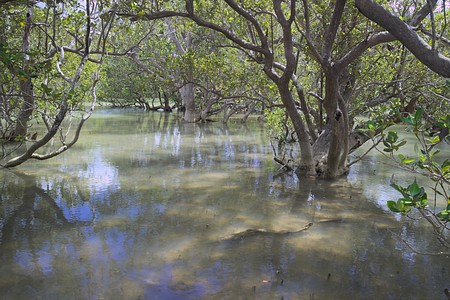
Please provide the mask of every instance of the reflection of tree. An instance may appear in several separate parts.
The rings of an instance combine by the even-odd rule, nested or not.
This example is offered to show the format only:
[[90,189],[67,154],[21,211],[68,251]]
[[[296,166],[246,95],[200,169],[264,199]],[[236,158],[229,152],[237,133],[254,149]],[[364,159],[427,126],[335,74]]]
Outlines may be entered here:
[[[17,172],[11,173],[21,179],[22,184],[17,183],[14,187],[14,192],[11,191],[11,195],[4,195],[3,204],[4,210],[9,212],[3,219],[1,233],[1,243],[6,243],[13,240],[17,235],[22,234],[29,235],[33,233],[33,229],[45,230],[47,228],[52,228],[56,226],[66,226],[71,224],[63,213],[63,208],[59,206],[54,198],[46,191],[42,188],[38,186],[38,182],[35,176]],[[22,194],[21,200],[19,206],[9,205],[6,200],[8,196],[12,199],[19,194]]]
[[[96,144],[81,155],[71,151],[60,173],[48,174],[47,168],[33,176],[9,177],[7,182],[0,180],[0,211],[6,212],[0,227],[9,238],[0,245],[0,296],[7,290],[11,298],[103,298],[107,299],[202,298],[276,299],[289,298],[345,299],[354,294],[367,298],[384,298],[429,293],[434,287],[441,294],[448,276],[436,277],[436,266],[440,267],[442,262],[439,258],[398,257],[398,245],[389,230],[398,228],[398,223],[378,206],[366,200],[362,189],[353,188],[343,179],[339,181],[300,180],[289,176],[275,176],[268,148],[263,136],[239,134],[246,129],[231,123],[227,131],[212,123],[199,125],[189,124],[174,125],[172,116],[166,124],[166,115],[154,113],[133,123],[127,117],[127,126],[133,129],[142,124],[142,135],[128,135],[117,125],[118,136],[109,126],[104,126],[112,136],[108,140],[95,136]],[[246,229],[259,228],[275,231],[286,230],[293,231],[308,222],[315,223],[306,232],[284,235],[275,234],[257,235],[245,240],[232,243],[222,240],[226,236]],[[79,208],[85,204],[95,208],[98,218],[93,222]],[[437,282],[424,288],[416,282],[427,282],[430,277]],[[80,201],[81,189],[88,195],[89,203]],[[33,291],[22,292],[22,286],[31,286]],[[114,141],[123,147],[106,147]],[[125,146],[119,134],[128,139]],[[123,124],[117,119],[112,119],[113,124]],[[31,257],[20,257],[22,252]],[[414,291],[404,293],[406,288]]]
[[[79,225],[92,224],[91,220],[87,222],[71,219],[67,212],[66,202],[72,197],[64,191],[77,191],[76,183],[67,184],[63,181],[58,184],[54,181],[49,183],[50,188],[40,187],[43,183],[39,177],[18,172],[7,171],[1,175],[4,183],[0,187],[1,199],[0,206],[2,214],[0,218],[0,259],[2,266],[0,273],[0,293],[3,299],[28,298],[53,298],[54,293],[58,291],[59,295],[67,295],[67,284],[58,284],[67,280],[73,284],[79,281],[77,277],[84,272],[79,269],[80,261],[77,255],[85,237],[82,233],[70,237],[70,243],[66,241],[65,233],[73,230],[67,230]],[[70,275],[59,272],[53,272],[63,264],[66,270],[72,270]],[[82,290],[71,290],[72,296],[81,299]],[[60,196],[64,194],[65,201],[61,201]]]

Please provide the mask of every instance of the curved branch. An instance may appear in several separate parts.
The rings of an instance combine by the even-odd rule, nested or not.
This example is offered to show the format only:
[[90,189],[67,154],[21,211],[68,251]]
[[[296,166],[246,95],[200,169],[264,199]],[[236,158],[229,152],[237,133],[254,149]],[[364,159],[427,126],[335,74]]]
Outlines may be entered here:
[[314,45],[311,38],[311,30],[310,23],[308,0],[303,0],[304,11],[304,15],[305,23],[304,22],[305,31],[303,32],[298,25],[296,21],[295,24],[297,28],[302,34],[306,39],[307,44],[313,56],[319,64],[323,65],[323,63],[322,56]]
[[134,14],[120,13],[117,14],[118,16],[130,18],[131,20],[135,20],[139,19],[144,20],[154,20],[167,18],[174,17],[180,17],[190,19],[195,22],[199,26],[208,28],[220,33],[221,33],[230,40],[243,48],[264,54],[268,51],[254,44],[247,42],[241,39],[234,33],[226,29],[219,25],[205,20],[195,14],[192,5],[191,1],[187,1],[187,12],[167,11],[163,11],[155,12],[148,14],[138,15]]
[[355,3],[360,12],[365,16],[387,30],[407,48],[413,55],[430,69],[440,75],[445,77],[450,78],[450,59],[444,56],[439,52],[434,50],[407,24],[381,6],[371,0],[355,0]]
[[33,156],[34,153],[40,148],[45,145],[55,136],[69,109],[69,97],[70,93],[74,90],[81,76],[84,66],[88,59],[88,56],[85,56],[81,61],[76,72],[75,76],[67,93],[65,94],[60,106],[60,109],[50,129],[44,136],[44,137],[37,141],[33,144],[22,154],[9,160],[3,167],[8,168],[17,166],[23,163]]
[[254,51],[266,55],[270,54],[269,53],[268,49],[269,48],[265,49],[256,45],[245,41],[241,39],[234,33],[225,29],[223,27],[211,22],[209,22],[201,18],[198,15],[192,14],[187,17],[195,22],[199,26],[208,28],[221,33],[227,38],[238,45],[246,49]]
[[324,41],[322,51],[323,63],[328,63],[328,61],[331,57],[332,48],[334,43],[344,10],[346,2],[346,0],[337,0],[335,6],[329,27],[327,29],[324,37]]
[[263,48],[268,50],[269,48],[267,37],[264,33],[264,32],[259,22],[250,14],[246,11],[234,1],[232,0],[225,0],[226,3],[236,12],[247,20],[251,22],[251,23],[255,28],[261,41],[262,45]]
[[[310,114],[306,100],[304,91],[303,87],[298,80],[297,76],[294,74],[292,74],[291,79],[296,89],[300,102],[300,108],[305,118],[306,124],[307,122],[308,130],[309,134],[312,140],[313,141],[317,140],[317,136],[315,128],[311,119]],[[275,62],[274,67],[283,71],[285,71],[285,66],[279,63]]]
[[286,19],[281,5],[281,1],[273,1],[274,5],[274,10],[277,17],[278,21],[282,27],[283,35],[284,55],[286,60],[286,63],[282,77],[284,81],[285,80],[289,81],[294,73],[296,66],[296,58],[294,54],[292,30],[291,25],[293,23]]
[[[358,44],[340,59],[336,64],[338,69],[344,68],[354,61],[356,59],[361,56],[364,51],[379,44],[391,42],[396,40],[395,36],[394,36],[388,31],[384,31],[375,34],[367,38],[363,41]],[[425,4],[412,18],[408,24],[413,27],[419,25],[423,20],[430,12],[428,4]],[[431,4],[434,6],[438,0],[431,0]]]
[[366,39],[358,44],[348,52],[341,58],[336,62],[336,69],[343,69],[351,63],[358,58],[368,49],[379,44],[384,43],[395,41],[396,39],[392,34],[387,31],[383,31],[385,32],[380,32]]
[[90,109],[82,116],[81,120],[76,129],[75,134],[71,142],[62,146],[58,149],[49,153],[40,155],[42,154],[33,153],[30,158],[40,160],[44,160],[49,159],[58,155],[66,151],[74,145],[75,145],[79,138],[82,128],[84,124],[90,117],[94,111],[95,106],[96,102],[96,94],[95,89],[97,84],[99,80],[98,73],[100,71],[97,71],[94,82],[92,88],[92,95],[93,99],[91,103]]

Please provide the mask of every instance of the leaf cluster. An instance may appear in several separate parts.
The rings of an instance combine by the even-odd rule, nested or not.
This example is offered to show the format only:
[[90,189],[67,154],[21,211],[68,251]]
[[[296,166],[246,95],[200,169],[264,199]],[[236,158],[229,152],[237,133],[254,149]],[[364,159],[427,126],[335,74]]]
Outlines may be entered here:
[[[450,124],[450,115],[439,118],[430,127],[425,120],[425,111],[419,107],[415,113],[400,117],[402,121],[411,127],[415,135],[418,142],[415,146],[415,157],[409,157],[402,154],[398,154],[399,163],[414,172],[419,170],[436,184],[431,188],[435,196],[435,204],[441,198],[445,203],[437,205],[442,208],[434,215],[438,218],[445,222],[450,222],[450,159],[440,160],[438,156],[440,150],[435,148],[442,142],[450,143],[450,136],[449,132]],[[387,205],[390,210],[397,213],[408,213],[413,208],[425,209],[428,204],[428,198],[424,188],[419,186],[415,180],[414,182],[405,188],[392,182],[391,186],[404,196],[396,201],[388,201]],[[385,145],[391,152],[399,150],[400,147],[404,145],[396,144],[398,137],[396,131],[390,131],[385,139]]]
[[405,188],[401,186],[391,182],[391,186],[396,190],[401,193],[403,197],[398,199],[397,201],[388,201],[387,205],[390,210],[397,213],[407,213],[411,211],[411,209],[415,207],[420,208],[426,208],[428,204],[428,198],[424,188],[419,186],[416,181]]

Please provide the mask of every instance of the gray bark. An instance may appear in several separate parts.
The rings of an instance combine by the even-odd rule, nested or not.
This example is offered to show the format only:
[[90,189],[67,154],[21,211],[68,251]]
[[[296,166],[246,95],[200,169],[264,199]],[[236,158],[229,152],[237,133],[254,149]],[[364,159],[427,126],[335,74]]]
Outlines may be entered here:
[[[404,22],[381,6],[371,0],[355,0],[355,3],[360,12],[369,19],[373,21],[388,31],[397,39],[420,61],[433,71],[442,76],[450,78],[450,59],[435,50],[415,32],[411,26]],[[418,22],[414,19],[413,21]]]
[[182,100],[183,103],[185,108],[184,117],[184,121],[187,122],[191,122],[191,123],[196,121],[195,107],[194,88],[194,84],[192,83],[188,83],[179,89]]
[[27,133],[28,122],[33,112],[34,108],[34,99],[33,86],[32,81],[28,73],[29,69],[29,61],[30,59],[27,53],[29,53],[30,41],[29,41],[31,32],[33,8],[31,6],[27,11],[23,38],[22,43],[22,51],[24,54],[23,65],[23,69],[25,73],[26,78],[19,78],[20,82],[20,88],[23,101],[22,105],[18,114],[14,134],[14,138],[19,138],[17,137],[25,138]]
[[[46,159],[55,156],[55,155],[49,156],[43,156],[35,154],[38,149],[45,145],[55,136],[59,129],[61,124],[65,118],[67,113],[69,109],[69,96],[70,92],[74,90],[79,80],[85,64],[89,56],[85,56],[81,61],[70,87],[68,91],[64,96],[64,98],[61,103],[59,111],[49,131],[40,139],[35,142],[29,146],[27,150],[22,154],[9,160],[4,166],[5,168],[9,168],[17,166],[23,163],[31,158],[40,159]],[[57,154],[64,152],[68,149],[68,145],[62,145],[64,146],[57,150]],[[78,128],[81,130],[81,127]],[[78,139],[78,136],[75,137]],[[78,133],[79,136],[79,130]]]
[[242,123],[245,123],[250,115],[255,111],[256,106],[257,102],[256,101],[252,101],[254,102],[251,102],[249,106],[248,105],[247,110],[242,119]]
[[348,125],[349,127],[346,108],[344,101],[339,101],[340,96],[339,93],[339,87],[338,74],[335,70],[331,69],[327,71],[326,78],[326,92],[324,106],[327,113],[330,126],[330,137],[331,137],[328,151],[327,162],[327,167],[324,175],[329,178],[334,178],[345,173],[347,170],[346,165],[346,161],[348,154]]
[[322,65],[325,72],[325,90],[324,107],[327,114],[330,127],[331,138],[327,158],[327,164],[325,172],[325,176],[329,178],[334,178],[343,174],[347,171],[346,161],[348,154],[348,122],[346,106],[340,99],[339,86],[339,76],[343,69],[337,69],[332,60],[332,50],[333,46],[341,20],[346,2],[346,0],[337,0],[331,21],[325,35],[324,44],[322,48]]
[[316,175],[312,152],[312,149],[309,136],[308,131],[298,111],[292,94],[289,88],[291,80],[294,74],[296,66],[296,58],[294,54],[292,30],[292,23],[295,17],[296,13],[295,1],[291,1],[290,14],[289,18],[286,17],[282,10],[280,1],[274,1],[274,8],[278,21],[282,28],[283,32],[283,36],[284,54],[286,62],[285,68],[282,76],[278,77],[272,67],[274,64],[272,55],[271,60],[267,61],[264,69],[266,73],[277,85],[280,95],[282,101],[292,122],[299,141],[301,151],[300,155],[301,159],[298,169],[296,170],[296,174],[309,176]]
[[[184,83],[179,89],[179,90],[185,110],[184,115],[184,121],[192,123],[192,122],[196,122],[195,100],[194,85],[194,81],[193,66],[188,66],[189,69],[187,73],[188,73]],[[171,40],[176,44],[177,50],[180,55],[183,55],[187,53],[188,49],[192,47],[192,36],[190,32],[187,32],[184,38],[184,47],[177,35],[175,33],[175,29],[171,26],[170,20],[166,19],[166,24],[169,31],[169,36]]]

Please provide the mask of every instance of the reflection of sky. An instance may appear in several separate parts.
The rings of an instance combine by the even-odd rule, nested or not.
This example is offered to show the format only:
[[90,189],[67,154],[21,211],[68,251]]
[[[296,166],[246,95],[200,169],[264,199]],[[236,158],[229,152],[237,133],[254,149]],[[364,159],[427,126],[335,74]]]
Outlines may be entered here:
[[140,207],[137,205],[134,204],[139,202],[139,199],[136,199],[136,200],[132,202],[124,208],[118,208],[117,213],[120,215],[124,215],[131,219],[137,218],[139,215],[140,211]]
[[132,239],[126,240],[129,238],[126,232],[121,231],[117,228],[113,228],[105,233],[107,234],[105,241],[107,246],[104,248],[109,249],[112,260],[113,258],[117,262],[123,261],[127,259],[129,254],[127,249],[133,245],[134,241]]
[[[111,195],[120,189],[120,182],[118,176],[118,169],[106,161],[103,156],[102,147],[94,149],[89,158],[76,173],[76,178],[65,183],[64,178],[61,183],[58,178],[46,177],[40,184],[41,188],[48,191],[52,190],[56,195],[55,202],[63,212],[64,216],[69,222],[78,221],[92,221],[95,216],[94,207],[101,203],[109,203]],[[70,173],[74,173],[71,165],[62,165],[61,168],[64,177],[71,178]],[[87,191],[88,195],[83,195],[83,191]]]
[[87,169],[79,172],[79,178],[86,179],[88,180],[87,184],[90,192],[90,200],[95,202],[100,201],[100,202],[109,201],[109,195],[114,192],[120,189],[120,183],[118,179],[118,172],[117,168],[113,166],[104,160],[102,155],[101,148],[97,148],[92,156],[92,160],[88,162]]
[[16,251],[14,260],[16,261],[20,268],[26,270],[31,273],[32,266],[34,265],[33,262],[33,258],[30,250],[20,250]]
[[176,156],[179,154],[182,140],[179,128],[175,127],[172,133],[169,129],[164,132],[155,132],[154,135],[154,142],[153,147],[156,149],[169,150],[172,155]]
[[15,259],[18,264],[23,271],[30,275],[34,273],[39,271],[46,275],[50,274],[54,271],[52,265],[54,258],[52,254],[52,250],[49,244],[44,244],[43,247],[34,254],[30,251],[26,250],[20,250],[15,253]]
[[[380,208],[385,211],[391,213],[387,205],[387,201],[396,201],[403,196],[390,185],[392,178],[395,183],[405,187],[417,180],[418,184],[424,187],[430,199],[431,191],[431,181],[424,176],[403,170],[397,164],[382,156],[376,152],[372,152],[360,162],[352,166],[348,178],[349,182],[353,183],[356,187],[361,188],[365,196],[373,202]],[[402,219],[402,214],[392,214],[398,220]]]
[[78,203],[75,205],[68,208],[65,208],[64,211],[66,218],[69,214],[68,220],[79,221],[92,221],[94,218],[94,213],[92,207],[92,205],[88,202],[84,202],[82,203]]
[[[401,264],[392,256],[393,263],[384,263],[392,257],[383,252],[391,250],[396,256],[404,247],[400,242],[396,252],[382,230],[374,230],[369,221],[355,222],[364,225],[347,230],[353,222],[314,226],[305,236],[283,237],[288,243],[279,243],[278,238],[257,238],[230,246],[218,240],[237,224],[262,227],[272,224],[286,224],[313,211],[326,217],[338,215],[365,213],[366,208],[344,208],[327,200],[323,181],[312,185],[293,176],[276,176],[278,165],[265,170],[265,162],[273,163],[266,145],[260,145],[249,137],[233,136],[234,141],[219,134],[192,135],[170,129],[154,135],[147,134],[142,137],[145,148],[138,144],[120,149],[109,143],[103,143],[102,148],[84,149],[82,165],[75,161],[72,168],[89,201],[80,201],[76,193],[72,194],[73,202],[63,193],[74,188],[73,181],[63,187],[56,177],[48,176],[49,185],[44,187],[58,194],[57,203],[75,226],[54,231],[49,243],[47,236],[32,236],[33,245],[26,239],[21,240],[25,249],[15,251],[16,268],[28,275],[35,271],[48,276],[67,276],[72,282],[62,283],[44,279],[44,287],[36,282],[36,287],[54,289],[56,284],[64,291],[85,290],[76,295],[109,298],[136,299],[140,297],[153,299],[200,298],[205,292],[226,294],[228,288],[232,291],[242,278],[247,292],[254,285],[267,290],[272,285],[260,283],[279,266],[290,273],[291,278],[286,277],[285,285],[276,287],[298,293],[302,289],[312,294],[311,286],[323,283],[323,278],[316,278],[302,269],[327,273],[323,266],[343,269],[333,272],[333,278],[343,277],[343,289],[353,289],[355,293],[363,292],[368,298],[375,293],[374,289],[386,285],[368,283],[376,274],[389,275],[384,268],[403,268],[403,261],[411,261],[410,265],[423,266],[411,260],[411,252],[404,251]],[[348,179],[360,182],[365,194],[379,201],[397,193],[388,187],[390,175],[379,166],[376,159],[368,160],[353,167]],[[321,251],[316,252],[314,247],[335,248],[338,254],[344,239],[350,236],[347,254],[350,258],[325,255],[321,263]],[[138,294],[128,297],[114,293],[127,285],[122,285],[125,281],[134,286]],[[158,160],[158,164],[126,164],[134,159],[133,155],[141,155],[137,158]],[[93,221],[94,207],[98,216],[94,222],[76,224],[76,220]],[[327,239],[329,231],[330,244],[309,238],[319,237]],[[410,287],[408,274],[398,283]],[[418,242],[409,235],[401,235],[413,244]],[[362,292],[359,286],[361,279],[367,286]],[[196,163],[195,168],[188,169],[189,162]],[[326,282],[330,288],[336,283],[331,280]],[[376,169],[375,177],[370,172],[371,168]],[[185,161],[185,169],[177,169]],[[199,143],[194,143],[197,135]]]

